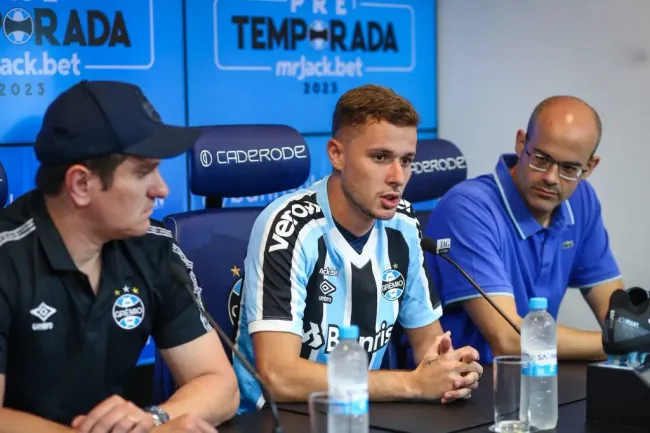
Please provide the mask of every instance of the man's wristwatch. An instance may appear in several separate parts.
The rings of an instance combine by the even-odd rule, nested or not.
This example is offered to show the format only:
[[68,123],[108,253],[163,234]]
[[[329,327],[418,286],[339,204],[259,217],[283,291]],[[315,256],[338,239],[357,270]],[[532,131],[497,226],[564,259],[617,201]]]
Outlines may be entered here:
[[169,416],[165,410],[158,406],[152,405],[153,406],[148,406],[144,408],[144,412],[145,411],[151,414],[154,420],[154,425],[157,426],[164,424],[170,420]]

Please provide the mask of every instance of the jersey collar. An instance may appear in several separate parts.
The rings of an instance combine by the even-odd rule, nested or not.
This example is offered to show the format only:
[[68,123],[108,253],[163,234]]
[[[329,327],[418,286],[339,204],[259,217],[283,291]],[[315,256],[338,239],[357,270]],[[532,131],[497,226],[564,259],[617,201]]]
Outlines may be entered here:
[[[509,170],[516,164],[518,157],[516,154],[504,154],[500,156],[493,175],[506,209],[521,238],[525,239],[536,233],[545,229],[534,217],[529,211],[523,198],[516,187]],[[576,224],[569,200],[565,200],[554,212],[551,228],[563,228]]]

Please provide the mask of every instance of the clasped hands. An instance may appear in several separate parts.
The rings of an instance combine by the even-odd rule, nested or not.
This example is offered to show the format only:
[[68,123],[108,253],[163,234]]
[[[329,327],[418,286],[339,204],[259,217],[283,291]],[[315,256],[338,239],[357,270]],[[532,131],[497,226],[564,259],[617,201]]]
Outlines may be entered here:
[[443,404],[460,399],[466,399],[471,397],[471,391],[478,386],[478,381],[483,373],[483,367],[477,362],[480,356],[474,348],[467,346],[457,349],[453,349],[449,331],[437,337],[426,353],[422,361],[413,372],[413,386],[419,398],[430,399],[440,399]]
[[151,414],[144,411],[131,402],[125,400],[118,396],[112,396],[98,405],[86,415],[77,416],[72,423],[72,427],[76,432],[85,433],[203,433],[217,433],[216,429],[198,416],[188,414],[174,418],[166,423],[159,426],[154,426],[154,420]]

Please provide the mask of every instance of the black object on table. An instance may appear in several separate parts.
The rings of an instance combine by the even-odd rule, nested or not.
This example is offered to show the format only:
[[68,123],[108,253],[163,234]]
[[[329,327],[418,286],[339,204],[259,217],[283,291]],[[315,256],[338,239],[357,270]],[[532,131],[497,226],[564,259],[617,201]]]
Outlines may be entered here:
[[650,432],[650,411],[647,406],[650,401],[650,384],[643,379],[650,380],[650,367],[641,368],[636,371],[632,369],[607,366],[596,364],[590,364],[587,371],[587,384],[586,417],[588,422],[593,425],[598,424],[616,425],[643,428]]

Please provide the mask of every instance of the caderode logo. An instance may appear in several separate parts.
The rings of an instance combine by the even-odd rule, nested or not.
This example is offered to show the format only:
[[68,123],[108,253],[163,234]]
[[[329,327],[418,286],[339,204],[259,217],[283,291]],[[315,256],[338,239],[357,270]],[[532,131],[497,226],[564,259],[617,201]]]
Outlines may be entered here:
[[212,154],[207,150],[201,150],[200,153],[199,158],[200,162],[203,167],[208,167],[212,164],[213,160]]
[[418,174],[449,171],[454,170],[461,170],[467,168],[465,156],[459,156],[457,157],[452,157],[413,162],[411,167],[413,174]]
[[232,150],[222,151],[217,151],[214,155],[208,150],[201,150],[199,154],[199,159],[202,166],[207,167],[211,166],[214,160],[220,165],[258,163],[285,161],[296,159],[303,159],[309,157],[306,145],[298,145],[293,147],[287,146],[264,149]]

